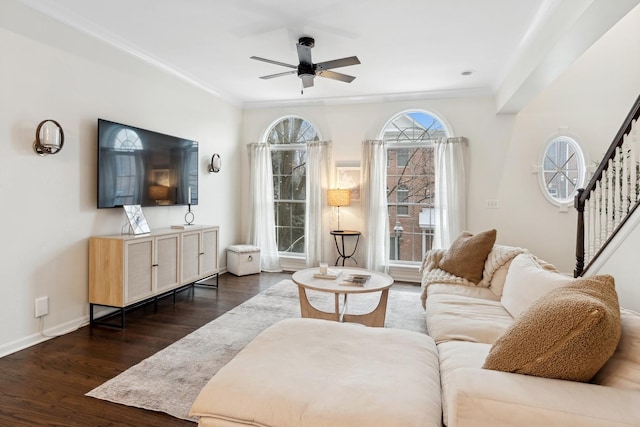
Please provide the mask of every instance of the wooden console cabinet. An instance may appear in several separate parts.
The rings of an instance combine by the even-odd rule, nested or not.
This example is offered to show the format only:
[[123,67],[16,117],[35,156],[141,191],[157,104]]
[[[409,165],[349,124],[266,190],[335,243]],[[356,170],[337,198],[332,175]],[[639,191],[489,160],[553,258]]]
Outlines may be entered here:
[[219,274],[218,255],[219,247],[217,226],[204,226],[199,228],[185,230],[171,229],[157,230],[145,235],[120,235],[91,237],[89,241],[89,288],[90,320],[92,324],[99,323],[94,317],[94,306],[118,307],[121,318],[121,327],[124,328],[124,316],[126,309],[188,286],[198,281]]

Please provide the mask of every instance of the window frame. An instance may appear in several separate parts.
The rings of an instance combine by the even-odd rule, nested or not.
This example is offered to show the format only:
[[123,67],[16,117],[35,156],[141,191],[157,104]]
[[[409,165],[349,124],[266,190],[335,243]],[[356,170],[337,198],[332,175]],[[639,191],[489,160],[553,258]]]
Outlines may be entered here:
[[[302,244],[303,250],[299,252],[292,252],[291,250],[299,239],[294,242],[284,251],[280,250],[279,229],[284,227],[293,230],[300,227],[293,227],[292,223],[286,226],[279,224],[278,208],[280,203],[304,205],[305,212],[303,225],[302,238],[304,238],[304,229],[306,226],[306,196],[308,184],[306,173],[306,155],[308,142],[322,140],[319,129],[313,122],[302,116],[294,114],[288,114],[277,118],[266,128],[262,136],[262,140],[268,144],[272,153],[277,152],[305,152],[305,163],[305,187],[304,192],[305,196],[304,200],[289,198],[285,199],[277,197],[280,187],[276,187],[276,176],[285,176],[282,174],[277,174],[272,160],[272,169],[274,192],[274,211],[276,223],[275,225],[276,241],[280,256],[288,256],[301,257],[306,255],[304,248],[304,239]],[[275,127],[285,120],[301,120],[310,126],[304,130],[303,135],[307,133],[310,128],[315,132],[315,137],[310,139],[304,138],[304,142],[288,143],[274,143],[269,141],[269,137]],[[291,216],[293,213],[293,207],[291,207]]]
[[[379,134],[379,140],[386,140],[388,163],[387,179],[389,181],[391,166],[389,151],[393,150],[423,148],[435,148],[435,142],[440,138],[415,139],[410,141],[406,138],[400,142],[389,141],[384,137],[389,126],[396,120],[413,113],[419,113],[427,115],[439,123],[444,137],[449,138],[454,137],[452,129],[448,122],[438,114],[421,108],[415,108],[402,111],[393,115],[383,126]],[[414,219],[411,213],[412,206],[422,206],[427,209],[434,206],[432,204],[422,203],[398,203],[397,189],[395,198],[397,203],[391,203],[389,195],[387,200],[389,216],[389,234],[390,253],[394,253],[394,248],[396,236],[394,231],[394,225],[398,219],[402,223],[412,219],[419,223],[420,213]],[[417,244],[422,247],[427,240],[431,245],[433,241],[433,229],[421,229],[418,224],[414,230],[422,230],[418,232],[404,229],[403,236],[410,231],[413,237],[411,253],[415,251],[416,240],[420,239]],[[420,265],[423,253],[419,258],[414,261],[393,259],[390,258],[389,262],[391,266],[413,266]],[[407,206],[409,211],[407,215],[399,214],[397,210],[402,205]],[[399,163],[396,155],[395,163],[396,167],[400,168],[405,166],[397,166]],[[391,214],[392,208],[395,208],[395,218]],[[403,130],[399,130],[400,135],[407,135]],[[435,185],[435,169],[434,171],[434,183]],[[398,252],[402,253],[402,249]]]
[[[546,199],[553,205],[561,207],[566,206],[571,206],[577,193],[578,189],[584,186],[587,174],[587,165],[585,153],[577,139],[573,136],[565,134],[557,134],[548,139],[541,157],[539,169],[539,177],[538,181],[540,186],[541,191]],[[555,188],[549,186],[546,179],[546,173],[553,172],[545,167],[549,151],[556,142],[566,142],[573,148],[576,159],[577,171],[576,169],[577,176],[573,191],[564,198],[557,196],[554,192]],[[567,159],[564,164],[569,163]],[[563,171],[563,175],[567,176]]]

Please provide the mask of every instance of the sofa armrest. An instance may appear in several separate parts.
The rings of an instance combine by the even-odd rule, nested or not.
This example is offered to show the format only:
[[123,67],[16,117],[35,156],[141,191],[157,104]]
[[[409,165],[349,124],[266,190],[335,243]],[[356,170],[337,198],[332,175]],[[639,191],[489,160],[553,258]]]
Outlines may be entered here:
[[640,392],[632,390],[614,388],[585,383],[543,378],[476,368],[461,368],[452,373],[444,403],[448,408],[447,427],[481,427],[534,426],[559,427],[570,426],[574,427],[623,426],[637,426],[640,419]]

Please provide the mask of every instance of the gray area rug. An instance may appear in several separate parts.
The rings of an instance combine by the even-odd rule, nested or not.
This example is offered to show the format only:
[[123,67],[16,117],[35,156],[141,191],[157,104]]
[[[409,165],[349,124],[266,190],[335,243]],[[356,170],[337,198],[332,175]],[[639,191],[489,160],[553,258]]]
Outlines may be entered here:
[[[259,333],[277,321],[289,318],[300,317],[300,310],[297,287],[291,280],[284,280],[240,305],[86,394],[92,397],[120,404],[166,413],[175,417],[196,422],[188,415],[191,405],[202,388],[217,371],[227,363]],[[403,292],[390,289],[385,327],[406,329],[426,333],[425,315],[420,303],[420,293]],[[367,313],[378,304],[380,292],[370,294],[350,295],[348,306],[350,313]],[[308,291],[308,298],[313,305],[326,311],[333,311],[334,298],[332,294]]]

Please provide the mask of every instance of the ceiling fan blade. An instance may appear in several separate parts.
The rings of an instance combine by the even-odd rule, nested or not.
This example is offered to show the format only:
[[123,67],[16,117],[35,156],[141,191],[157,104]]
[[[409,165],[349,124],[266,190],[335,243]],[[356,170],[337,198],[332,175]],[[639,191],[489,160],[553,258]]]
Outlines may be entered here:
[[300,63],[308,64],[312,64],[311,53],[311,47],[309,46],[304,45],[300,43],[297,43],[296,45],[299,59]]
[[311,75],[307,74],[305,75],[301,75],[300,77],[302,81],[303,87],[304,88],[310,87],[314,86],[314,75]]
[[353,57],[348,57],[335,60],[327,61],[316,64],[316,68],[319,70],[324,70],[342,67],[361,64],[359,60],[356,56],[351,56]]
[[326,70],[321,70],[316,73],[317,76],[319,76],[332,79],[337,80],[344,82],[351,83],[355,78],[355,77],[332,71]]
[[290,68],[297,69],[297,66],[277,61],[267,59],[255,56],[251,56],[250,59],[252,59],[277,65],[285,66],[286,67]]
[[291,75],[296,73],[298,71],[294,70],[291,70],[293,71],[288,71],[280,73],[269,75],[259,77],[262,79],[270,79],[287,75]]

